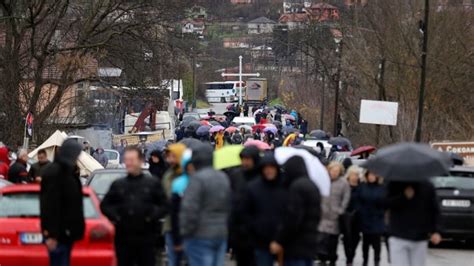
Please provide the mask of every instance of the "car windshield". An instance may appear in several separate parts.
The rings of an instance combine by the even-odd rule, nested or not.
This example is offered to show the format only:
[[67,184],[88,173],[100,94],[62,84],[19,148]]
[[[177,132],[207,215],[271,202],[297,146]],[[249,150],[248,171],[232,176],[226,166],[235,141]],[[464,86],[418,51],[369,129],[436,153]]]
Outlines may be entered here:
[[89,185],[97,194],[102,195],[106,194],[108,191],[111,185],[114,181],[118,179],[126,176],[126,172],[102,172],[104,173],[99,172],[99,173],[94,174],[91,180]]
[[432,177],[431,181],[435,187],[435,188],[440,189],[446,188],[447,189],[457,189],[474,190],[474,177],[452,176],[445,176],[441,177]]
[[[0,217],[39,217],[40,213],[39,193],[35,192],[22,192],[18,193],[7,193],[0,196]],[[85,218],[98,218],[99,214],[95,206],[90,197],[85,195],[83,199],[84,213]]]
[[104,151],[105,154],[109,160],[117,160],[119,155],[117,152],[109,151]]

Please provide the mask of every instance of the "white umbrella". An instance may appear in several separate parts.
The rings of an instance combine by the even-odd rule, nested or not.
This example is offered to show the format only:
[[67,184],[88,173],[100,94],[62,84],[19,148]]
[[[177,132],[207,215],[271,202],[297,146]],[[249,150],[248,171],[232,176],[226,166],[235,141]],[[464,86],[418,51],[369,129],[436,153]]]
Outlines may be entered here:
[[330,196],[330,186],[331,184],[329,175],[325,167],[321,163],[318,158],[312,155],[307,151],[302,149],[298,149],[290,147],[280,147],[275,150],[275,157],[277,161],[280,165],[284,164],[289,158],[296,156],[300,156],[304,160],[307,170],[310,179],[316,184],[320,191],[321,195],[326,196]]

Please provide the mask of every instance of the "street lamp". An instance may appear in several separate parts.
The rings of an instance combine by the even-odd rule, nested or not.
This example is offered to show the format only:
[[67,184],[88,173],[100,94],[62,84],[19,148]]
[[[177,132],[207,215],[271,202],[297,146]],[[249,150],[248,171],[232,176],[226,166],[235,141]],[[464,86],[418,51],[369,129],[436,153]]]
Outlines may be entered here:
[[342,54],[342,47],[343,45],[342,38],[334,38],[334,40],[336,44],[336,52],[338,56],[338,62],[336,75],[335,80],[336,84],[335,95],[334,119],[333,124],[334,122],[333,135],[335,138],[338,134],[338,127],[339,109],[338,111],[339,105],[339,92],[342,86],[342,82],[340,79],[341,72]]

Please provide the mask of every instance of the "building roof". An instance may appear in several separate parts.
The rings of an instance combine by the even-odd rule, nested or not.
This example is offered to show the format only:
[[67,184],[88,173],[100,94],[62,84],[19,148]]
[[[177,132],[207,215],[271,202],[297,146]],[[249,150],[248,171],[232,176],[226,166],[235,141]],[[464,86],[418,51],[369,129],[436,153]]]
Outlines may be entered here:
[[305,13],[290,13],[286,14],[282,14],[279,19],[279,20],[281,23],[294,22],[298,22],[300,23],[309,21],[309,18],[307,14]]
[[262,17],[257,18],[248,22],[250,24],[274,24],[278,23],[272,20],[262,16]]
[[336,9],[338,8],[334,6],[327,3],[322,2],[320,3],[312,4],[309,9]]

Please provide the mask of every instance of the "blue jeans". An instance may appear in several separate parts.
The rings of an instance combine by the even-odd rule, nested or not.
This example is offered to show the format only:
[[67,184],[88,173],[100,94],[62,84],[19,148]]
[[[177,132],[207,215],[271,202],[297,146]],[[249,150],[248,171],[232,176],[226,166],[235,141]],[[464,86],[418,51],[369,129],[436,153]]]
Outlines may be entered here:
[[176,252],[174,248],[174,244],[172,235],[170,232],[166,232],[168,233],[165,233],[165,238],[166,252],[168,260],[168,266],[177,266],[181,265],[181,263],[183,256],[182,252]]
[[72,248],[72,243],[68,243],[66,244],[62,243],[58,243],[56,249],[49,251],[49,254],[50,266],[69,266],[70,264],[70,259]]
[[200,239],[193,238],[191,239],[186,239],[184,242],[184,247],[187,258],[190,266],[224,266],[225,257],[227,245],[227,239],[216,240]]
[[275,258],[269,251],[269,250],[260,249],[256,249],[255,252],[255,257],[256,265],[259,266],[273,266],[274,264]]
[[312,260],[310,259],[287,259],[289,260],[285,260],[284,263],[285,266],[312,266],[313,264]]

